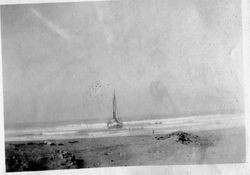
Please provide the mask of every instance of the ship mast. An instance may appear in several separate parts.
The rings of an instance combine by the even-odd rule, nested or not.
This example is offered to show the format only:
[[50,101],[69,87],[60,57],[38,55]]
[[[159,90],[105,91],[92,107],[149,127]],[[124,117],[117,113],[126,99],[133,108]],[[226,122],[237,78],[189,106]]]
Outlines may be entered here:
[[116,119],[116,103],[115,92],[114,90],[113,101],[113,118]]
[[117,117],[117,113],[116,109],[117,105],[116,107],[116,100],[115,91],[114,89],[113,100],[113,119],[118,122]]

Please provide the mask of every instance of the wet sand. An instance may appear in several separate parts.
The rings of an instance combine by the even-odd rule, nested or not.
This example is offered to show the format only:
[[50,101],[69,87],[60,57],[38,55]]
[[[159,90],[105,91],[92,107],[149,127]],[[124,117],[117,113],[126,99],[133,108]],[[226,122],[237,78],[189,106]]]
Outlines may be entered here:
[[245,162],[245,131],[244,127],[237,127],[218,130],[211,130],[190,132],[180,131],[173,132],[168,134],[140,136],[107,137],[105,138],[87,138],[81,139],[36,141],[18,142],[6,142],[6,167],[7,171],[27,171],[42,170],[59,169],[84,168],[118,166],[156,165],[185,164],[198,164],[241,163]]

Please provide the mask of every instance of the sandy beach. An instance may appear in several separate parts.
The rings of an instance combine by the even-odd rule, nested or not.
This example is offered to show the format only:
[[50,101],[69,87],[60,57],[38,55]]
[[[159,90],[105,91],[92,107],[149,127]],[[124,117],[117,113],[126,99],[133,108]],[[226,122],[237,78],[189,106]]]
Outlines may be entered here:
[[133,136],[95,138],[69,139],[58,140],[11,142],[6,142],[6,171],[24,171],[43,170],[58,169],[81,168],[106,167],[115,166],[159,165],[180,164],[198,164],[241,163],[245,162],[245,131],[244,127],[237,127],[233,128],[190,132],[180,131],[172,132],[168,134],[164,134]]

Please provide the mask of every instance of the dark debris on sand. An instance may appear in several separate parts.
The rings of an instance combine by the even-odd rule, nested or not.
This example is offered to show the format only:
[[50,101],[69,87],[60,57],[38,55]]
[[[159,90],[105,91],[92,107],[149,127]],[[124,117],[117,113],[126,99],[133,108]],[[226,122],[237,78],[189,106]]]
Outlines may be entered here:
[[[35,146],[47,145],[42,142],[38,143],[29,142],[31,143],[23,144],[10,144],[8,148],[6,150],[6,172],[25,171],[47,170],[54,169],[66,169],[85,168],[85,163],[83,159],[77,159],[75,154],[72,153],[64,150],[56,149],[49,150],[47,149],[39,149]],[[53,143],[49,145],[57,145]],[[29,146],[34,146],[32,147]]]
[[78,141],[71,141],[67,142],[73,144],[74,143],[78,143]]
[[190,144],[192,144],[200,146],[212,146],[212,142],[209,141],[209,140],[202,138],[197,135],[196,135],[189,133],[181,131],[176,131],[178,132],[173,132],[169,134],[158,136],[155,137],[155,139],[159,140],[163,140],[174,137],[176,138],[176,142],[187,145]]

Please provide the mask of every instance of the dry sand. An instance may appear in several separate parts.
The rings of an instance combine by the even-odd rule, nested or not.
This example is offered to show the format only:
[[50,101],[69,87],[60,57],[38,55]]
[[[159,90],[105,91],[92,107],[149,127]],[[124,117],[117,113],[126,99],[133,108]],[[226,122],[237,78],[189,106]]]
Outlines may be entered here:
[[245,129],[241,127],[219,130],[192,132],[176,132],[169,134],[145,136],[128,136],[120,137],[98,138],[91,138],[68,140],[51,140],[46,142],[40,141],[34,142],[6,142],[6,163],[7,171],[21,171],[40,170],[53,169],[76,168],[106,167],[111,166],[126,166],[149,165],[189,164],[232,163],[241,163],[245,162]]

